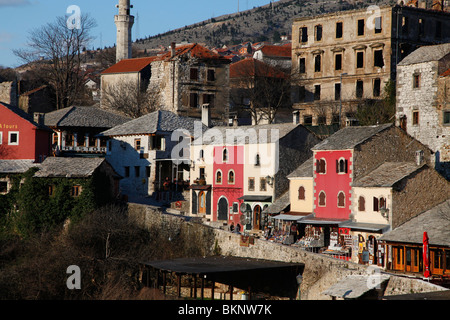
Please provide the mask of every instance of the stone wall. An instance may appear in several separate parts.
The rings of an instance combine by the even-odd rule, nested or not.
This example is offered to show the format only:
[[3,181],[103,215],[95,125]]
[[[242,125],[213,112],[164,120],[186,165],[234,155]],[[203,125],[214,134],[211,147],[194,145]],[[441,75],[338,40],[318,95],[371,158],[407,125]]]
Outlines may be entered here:
[[[221,255],[227,255],[250,258],[271,260],[275,261],[303,263],[305,267],[303,274],[303,281],[301,287],[301,300],[330,300],[331,297],[323,294],[323,292],[346,276],[355,275],[371,275],[376,269],[353,263],[328,257],[324,255],[308,252],[299,248],[280,244],[258,239],[254,239],[254,243],[247,246],[240,246],[240,236],[241,235],[220,229],[213,229],[215,235],[214,248],[211,248],[211,252],[220,252]],[[420,279],[391,275],[390,279],[386,288],[385,295],[394,295],[427,292],[437,291],[446,289],[421,280]],[[140,224],[148,227],[157,224],[165,222],[171,219],[178,223],[180,222],[180,217],[175,215],[170,215],[164,214],[159,208],[135,204],[129,204],[129,214]],[[210,228],[208,225],[203,227]]]
[[4,103],[12,105],[17,106],[18,101],[17,100],[17,83],[14,81],[6,81],[8,82],[4,82],[0,83],[0,102],[4,102]]

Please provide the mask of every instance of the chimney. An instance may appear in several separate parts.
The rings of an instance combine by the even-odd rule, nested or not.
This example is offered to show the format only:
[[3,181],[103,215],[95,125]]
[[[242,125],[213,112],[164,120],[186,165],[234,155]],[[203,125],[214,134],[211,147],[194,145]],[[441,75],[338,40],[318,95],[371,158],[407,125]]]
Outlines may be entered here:
[[417,150],[415,154],[416,156],[416,164],[417,166],[421,166],[424,162],[424,152],[422,150],[418,150],[418,152]]
[[295,110],[294,112],[293,110],[293,123],[295,124],[299,124],[300,122],[300,112],[299,110]]
[[202,122],[205,126],[210,127],[211,127],[211,115],[210,108],[209,104],[203,104],[202,107]]
[[174,57],[175,56],[175,52],[176,44],[177,43],[173,42],[171,44],[171,57]]

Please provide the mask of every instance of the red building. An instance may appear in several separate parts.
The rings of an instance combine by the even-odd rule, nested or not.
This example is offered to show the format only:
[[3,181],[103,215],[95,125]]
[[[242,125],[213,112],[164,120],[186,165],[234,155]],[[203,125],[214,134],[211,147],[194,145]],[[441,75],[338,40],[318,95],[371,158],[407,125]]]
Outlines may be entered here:
[[50,154],[51,148],[51,137],[52,131],[43,125],[35,122],[31,116],[18,108],[7,104],[0,104],[0,159],[7,160],[32,160],[35,162],[41,162]]
[[244,180],[244,146],[219,146],[214,148],[214,159],[213,170],[214,174],[213,187],[213,221],[224,220],[230,225],[233,221],[236,226],[240,221],[239,201],[238,198],[243,196]]
[[315,176],[314,201],[316,218],[321,218],[343,220],[348,220],[351,212],[350,206],[352,174],[352,150],[335,150],[333,151],[316,151],[314,154],[315,164]]

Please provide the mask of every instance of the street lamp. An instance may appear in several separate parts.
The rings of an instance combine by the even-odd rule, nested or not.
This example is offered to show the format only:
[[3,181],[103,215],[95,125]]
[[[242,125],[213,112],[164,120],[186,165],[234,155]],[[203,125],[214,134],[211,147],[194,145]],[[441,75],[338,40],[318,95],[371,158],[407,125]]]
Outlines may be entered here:
[[346,73],[341,73],[340,76],[340,92],[339,96],[340,102],[339,121],[339,130],[341,127],[341,122],[342,106],[342,91],[343,93],[342,86],[343,88],[342,81],[342,76],[344,76],[349,75]]

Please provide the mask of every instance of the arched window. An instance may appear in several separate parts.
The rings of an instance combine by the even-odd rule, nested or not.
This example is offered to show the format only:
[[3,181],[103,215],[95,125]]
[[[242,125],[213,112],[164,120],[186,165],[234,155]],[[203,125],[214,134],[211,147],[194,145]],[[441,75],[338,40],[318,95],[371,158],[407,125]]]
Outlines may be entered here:
[[219,169],[216,173],[216,183],[221,184],[222,182],[222,173]]
[[379,202],[379,206],[381,210],[382,208],[385,209],[386,207],[386,199],[382,197],[380,197]]
[[230,170],[228,174],[228,183],[230,184],[234,184],[235,180],[235,175],[233,170]]
[[358,200],[358,210],[361,211],[365,211],[365,198],[362,196],[360,196]]
[[298,199],[301,200],[305,200],[305,188],[302,186],[300,186],[298,190]]
[[323,206],[322,207],[326,206],[326,195],[324,191],[321,191],[319,194],[319,206]]
[[326,163],[325,159],[321,159],[316,161],[316,169],[317,173],[324,173],[322,174],[326,173]]
[[256,154],[255,159],[255,166],[260,166],[260,155],[258,154]]
[[339,192],[338,197],[338,207],[345,207],[345,196],[344,192],[340,191],[342,192]]
[[339,173],[347,173],[348,171],[348,160],[342,158],[338,160],[336,160],[336,172]]
[[225,147],[223,150],[223,162],[227,162],[228,160],[228,151]]
[[199,158],[202,159],[204,158],[204,151],[202,148],[199,153]]

